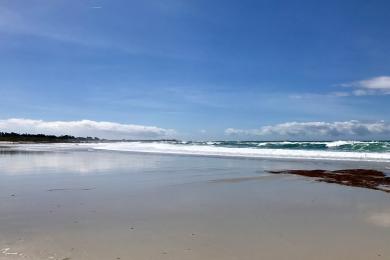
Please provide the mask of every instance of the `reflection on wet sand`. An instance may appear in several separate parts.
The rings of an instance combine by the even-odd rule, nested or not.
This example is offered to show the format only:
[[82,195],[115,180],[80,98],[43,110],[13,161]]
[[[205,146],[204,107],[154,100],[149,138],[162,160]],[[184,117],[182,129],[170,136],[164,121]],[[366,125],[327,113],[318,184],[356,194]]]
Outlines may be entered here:
[[270,177],[270,175],[268,175],[262,174],[264,175],[256,176],[240,177],[234,178],[230,178],[214,179],[209,181],[209,182],[214,183],[236,183],[248,181],[261,180],[265,178]]
[[387,212],[379,212],[373,213],[369,216],[368,221],[368,222],[380,227],[386,228],[390,228],[390,211],[385,211]]

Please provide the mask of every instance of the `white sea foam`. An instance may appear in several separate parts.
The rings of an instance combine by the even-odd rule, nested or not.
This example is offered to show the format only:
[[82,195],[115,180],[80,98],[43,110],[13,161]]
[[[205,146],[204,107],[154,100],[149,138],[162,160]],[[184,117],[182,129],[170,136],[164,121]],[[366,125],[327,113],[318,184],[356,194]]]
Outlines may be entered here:
[[[153,142],[149,143],[137,142],[122,142],[120,143],[101,143],[92,145],[93,149],[101,150],[124,151],[133,152],[152,153],[171,154],[194,155],[211,156],[234,157],[259,158],[278,158],[301,159],[320,159],[339,160],[362,161],[373,161],[390,162],[390,153],[372,153],[350,152],[328,151],[309,150],[267,149],[245,148],[239,148],[221,147],[198,145],[187,145],[163,143]],[[91,146],[91,144],[86,144],[86,146]]]
[[375,141],[333,141],[331,142],[327,142],[325,143],[328,148],[332,148],[341,146],[346,145],[364,144],[367,145],[372,144],[376,144],[379,142]]
[[162,142],[115,142],[111,143],[94,143],[72,144],[20,144],[13,146],[17,149],[31,151],[46,151],[83,150],[105,150],[129,152],[154,153],[165,154],[191,155],[204,156],[232,157],[255,158],[275,158],[298,159],[314,159],[335,160],[358,161],[367,161],[390,162],[390,153],[360,152],[331,151],[315,150],[281,149],[266,149],[234,147],[224,147],[211,145],[181,144],[174,144]]
[[348,144],[352,145],[356,143],[357,143],[359,142],[351,141],[332,141],[334,142],[330,142],[326,143],[326,146],[330,148],[337,147],[344,145],[350,145]]

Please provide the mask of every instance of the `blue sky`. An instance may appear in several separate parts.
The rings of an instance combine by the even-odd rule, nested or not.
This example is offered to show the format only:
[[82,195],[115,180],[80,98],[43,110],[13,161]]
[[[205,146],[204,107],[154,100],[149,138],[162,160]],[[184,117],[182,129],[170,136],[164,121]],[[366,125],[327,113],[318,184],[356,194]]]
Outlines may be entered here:
[[[0,5],[0,116],[5,130],[27,131],[32,129],[6,125],[9,119],[22,118],[48,122],[89,120],[95,122],[107,121],[124,125],[151,126],[174,132],[176,137],[187,139],[288,139],[276,131],[264,134],[260,131],[263,127],[295,122],[299,124],[311,122],[329,123],[358,121],[353,127],[359,127],[363,124],[383,124],[383,131],[346,131],[345,135],[354,138],[390,138],[389,116],[390,86],[390,17],[388,13],[390,2],[385,0],[369,1],[301,1],[287,0],[254,1],[186,0],[101,1],[3,0]],[[328,133],[318,138],[339,139],[343,134],[334,136]]]

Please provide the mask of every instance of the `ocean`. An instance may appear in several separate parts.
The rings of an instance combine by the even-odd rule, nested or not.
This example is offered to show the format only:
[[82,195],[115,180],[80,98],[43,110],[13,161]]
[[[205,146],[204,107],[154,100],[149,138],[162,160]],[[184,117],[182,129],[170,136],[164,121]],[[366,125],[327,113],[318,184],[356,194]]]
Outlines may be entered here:
[[390,162],[390,141],[309,141],[293,142],[289,141],[277,142],[253,141],[209,141],[205,142],[187,141],[135,141],[131,142],[112,142],[90,143],[38,144],[13,144],[8,148],[27,150],[61,150],[66,149],[98,150],[166,154],[187,155],[252,158],[271,158],[294,159],[346,160],[347,161],[367,161]]

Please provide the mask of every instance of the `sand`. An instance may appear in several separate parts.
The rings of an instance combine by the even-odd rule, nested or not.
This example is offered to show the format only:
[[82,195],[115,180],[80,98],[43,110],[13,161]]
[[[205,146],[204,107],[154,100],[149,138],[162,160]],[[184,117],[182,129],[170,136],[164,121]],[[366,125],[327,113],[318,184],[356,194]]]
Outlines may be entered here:
[[291,174],[272,174],[268,171],[283,171],[291,169],[336,171],[343,169],[372,169],[385,173],[389,165],[377,163],[287,160],[262,160],[234,159],[168,155],[153,155],[100,151],[68,151],[39,153],[33,152],[8,153],[3,151],[0,156],[0,259],[57,259],[61,260],[80,259],[176,259],[180,260],[193,259],[276,259],[280,260],[347,259],[390,259],[390,194],[383,191],[316,181],[310,177]]

